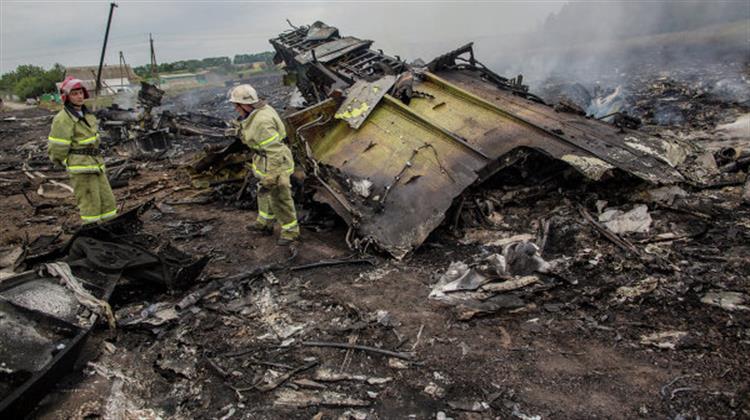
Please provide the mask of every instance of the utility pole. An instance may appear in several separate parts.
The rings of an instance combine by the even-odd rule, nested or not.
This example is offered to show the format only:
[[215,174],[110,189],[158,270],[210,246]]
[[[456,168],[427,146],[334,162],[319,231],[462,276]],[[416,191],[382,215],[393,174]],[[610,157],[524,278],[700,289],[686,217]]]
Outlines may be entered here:
[[151,79],[155,84],[160,85],[158,77],[158,66],[156,61],[154,45],[152,35],[153,34],[149,33],[150,50],[151,62]]
[[101,76],[108,38],[112,17],[114,8],[118,6],[114,2],[110,4],[110,9],[107,23],[103,45],[97,75],[95,91],[95,97],[99,93],[101,86]]
[[121,50],[119,53],[119,58],[120,74],[121,78],[120,82],[120,86],[124,86],[124,72],[126,69],[126,64],[123,52]]

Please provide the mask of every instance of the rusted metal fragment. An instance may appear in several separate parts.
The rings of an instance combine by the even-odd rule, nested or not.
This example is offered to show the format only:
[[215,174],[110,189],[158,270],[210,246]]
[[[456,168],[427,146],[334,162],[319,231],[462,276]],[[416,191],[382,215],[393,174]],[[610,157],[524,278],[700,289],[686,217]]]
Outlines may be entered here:
[[[304,136],[315,158],[324,168],[336,168],[337,172],[329,171],[324,175],[339,196],[344,197],[350,206],[358,210],[359,216],[355,219],[360,236],[373,241],[399,259],[422,242],[431,231],[440,224],[453,199],[477,179],[477,171],[485,165],[486,159],[476,154],[466,155],[466,148],[435,127],[411,115],[407,107],[394,100],[386,100],[376,108],[358,130],[353,130],[345,121],[332,120],[326,129]],[[372,183],[371,192],[367,198],[352,192],[349,187],[352,183],[365,179]]]
[[385,76],[373,82],[369,82],[362,80],[356,82],[347,92],[347,97],[335,114],[335,118],[344,120],[348,122],[351,128],[358,129],[396,81],[396,76]]

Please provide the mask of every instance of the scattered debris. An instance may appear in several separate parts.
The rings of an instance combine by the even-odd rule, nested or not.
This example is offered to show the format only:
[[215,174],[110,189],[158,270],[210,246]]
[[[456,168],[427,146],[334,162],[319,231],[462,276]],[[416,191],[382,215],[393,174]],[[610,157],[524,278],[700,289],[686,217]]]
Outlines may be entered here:
[[743,293],[727,291],[714,291],[707,293],[701,298],[701,302],[711,305],[720,307],[727,310],[732,311],[738,310],[745,311],[750,310],[750,297]]
[[354,381],[364,382],[371,385],[383,385],[393,380],[393,378],[387,377],[383,378],[379,377],[372,377],[364,375],[358,375],[343,373],[337,373],[329,369],[323,368],[319,368],[314,372],[313,379],[317,381],[324,382]]
[[408,353],[390,351],[369,346],[358,345],[345,343],[322,342],[314,341],[309,341],[303,342],[300,345],[312,347],[329,347],[336,348],[357,350],[384,355],[406,360],[412,360],[413,356]]
[[274,401],[274,405],[289,406],[300,408],[315,406],[338,407],[367,407],[371,405],[370,401],[355,398],[333,391],[296,391],[288,389],[283,389],[277,393]]
[[654,277],[648,277],[639,281],[632,286],[620,286],[615,292],[613,296],[613,300],[622,303],[626,301],[631,301],[643,295],[653,292],[658,287],[660,280]]
[[663,331],[641,336],[641,344],[658,348],[658,349],[671,350],[677,349],[688,335],[688,333],[683,331]]
[[162,326],[179,318],[179,314],[174,304],[167,302],[161,302],[153,304],[136,304],[119,309],[115,314],[118,326],[123,327],[141,326],[156,327]]
[[433,382],[431,382],[424,388],[423,392],[428,395],[434,398],[438,399],[442,399],[446,393],[445,389],[439,386]]
[[429,298],[455,307],[459,319],[466,320],[481,314],[492,313],[501,309],[515,309],[524,305],[523,301],[518,294],[506,294],[541,282],[538,274],[551,273],[553,265],[546,261],[538,254],[539,249],[533,242],[516,242],[505,246],[503,255],[493,254],[486,257],[474,269],[462,262],[453,262],[433,287]]
[[54,383],[69,370],[90,334],[97,319],[105,317],[111,328],[115,328],[115,319],[108,301],[122,278],[134,278],[167,288],[190,283],[196,278],[207,262],[206,258],[196,260],[174,248],[162,246],[154,254],[140,246],[136,247],[126,239],[138,236],[142,223],[137,216],[151,206],[147,204],[133,209],[105,223],[81,228],[67,243],[44,255],[28,255],[22,263],[29,267],[42,265],[48,273],[60,279],[46,277],[43,271],[29,271],[6,279],[0,285],[0,318],[7,321],[0,326],[3,343],[14,343],[13,346],[0,346],[0,352],[6,353],[0,360],[15,360],[8,377],[0,378],[0,413],[20,417],[34,406],[41,396],[41,390]]
[[688,197],[688,193],[678,186],[674,185],[672,186],[665,186],[650,190],[646,192],[648,199],[652,202],[665,204],[670,206],[674,204],[675,200]]
[[648,233],[653,220],[649,214],[647,205],[637,205],[632,210],[625,212],[618,209],[608,209],[602,212],[598,218],[603,225],[611,231],[617,234],[634,233]]
[[449,401],[448,406],[453,409],[456,410],[468,412],[482,412],[487,410],[491,407],[486,402],[474,401]]

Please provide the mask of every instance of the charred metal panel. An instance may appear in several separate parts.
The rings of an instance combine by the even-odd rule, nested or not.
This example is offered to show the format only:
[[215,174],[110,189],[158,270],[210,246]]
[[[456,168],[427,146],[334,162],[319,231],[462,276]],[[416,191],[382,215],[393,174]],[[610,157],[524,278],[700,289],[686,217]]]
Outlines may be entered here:
[[[503,122],[495,128],[495,133],[506,130],[509,123],[534,132],[536,140],[530,140],[525,133],[520,141],[524,145],[531,146],[569,163],[591,178],[598,179],[595,173],[589,173],[575,162],[598,159],[610,166],[614,166],[655,184],[671,183],[682,181],[683,177],[669,165],[670,145],[659,139],[648,136],[638,131],[619,128],[606,123],[572,114],[556,112],[553,108],[526,100],[510,92],[494,89],[492,85],[471,72],[462,71],[458,72],[442,72],[439,76],[427,73],[424,83],[418,88],[438,95],[438,89],[453,98],[466,100],[499,116]],[[501,137],[498,141],[505,142]]]
[[[683,178],[670,164],[668,144],[634,131],[616,127],[578,115],[559,113],[528,91],[520,76],[510,79],[499,76],[476,61],[470,44],[437,58],[425,69],[411,69],[401,62],[363,47],[338,55],[348,45],[356,45],[356,38],[338,38],[337,30],[325,45],[285,44],[278,39],[270,41],[291,70],[297,74],[300,89],[314,105],[287,118],[298,158],[321,185],[315,198],[330,204],[357,232],[360,244],[374,243],[399,259],[421,244],[442,221],[453,201],[469,186],[490,176],[525,150],[533,149],[565,162],[596,181],[616,168],[656,184],[677,182]],[[313,51],[333,54],[332,60],[309,62]],[[332,83],[347,85],[342,99]],[[390,91],[382,97],[381,87]],[[300,27],[298,37],[307,30]]]
[[[352,130],[345,121],[333,120],[324,130],[305,137],[315,158],[323,169],[323,179],[358,212],[356,219],[360,235],[373,241],[399,259],[422,242],[432,230],[440,224],[453,199],[477,179],[477,171],[487,164],[487,159],[476,153],[468,152],[466,147],[439,129],[416,116],[403,104],[386,95],[384,101],[374,110],[358,130]],[[361,181],[370,184],[367,192],[354,192],[353,186]]]

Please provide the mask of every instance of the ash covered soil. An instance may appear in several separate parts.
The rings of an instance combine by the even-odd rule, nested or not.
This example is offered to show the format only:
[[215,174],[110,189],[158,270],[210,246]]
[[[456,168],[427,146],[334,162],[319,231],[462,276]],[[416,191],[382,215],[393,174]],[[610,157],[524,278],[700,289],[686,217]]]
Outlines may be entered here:
[[[538,156],[503,172],[467,194],[460,213],[447,215],[446,222],[413,254],[398,262],[378,253],[367,263],[290,270],[282,269],[214,291],[167,325],[96,330],[79,363],[80,371],[69,375],[33,414],[43,419],[111,417],[132,418],[457,418],[750,418],[750,303],[746,300],[750,290],[750,208],[740,202],[746,173],[706,174],[708,182],[665,191],[621,176],[597,183],[587,182],[571,170]],[[124,209],[154,199],[158,206],[143,215],[146,231],[168,240],[188,253],[213,256],[200,281],[224,277],[288,258],[288,249],[275,246],[275,239],[247,232],[244,228],[257,215],[218,198],[202,204],[187,204],[197,196],[182,165],[195,153],[181,146],[198,140],[179,138],[172,153],[157,162],[132,161],[139,174],[114,192]],[[41,235],[50,235],[58,244],[71,236],[77,221],[73,199],[39,196],[39,185],[53,178],[65,183],[65,173],[29,170],[48,166],[44,150],[52,113],[36,110],[3,112],[0,127],[0,181],[2,185],[0,248],[33,243]],[[541,256],[557,268],[534,285],[510,293],[518,304],[490,311],[470,311],[427,298],[453,261],[476,266],[515,237],[526,237],[541,245]],[[728,145],[750,149],[747,121],[733,132],[730,124],[749,111],[747,101],[706,99],[692,96],[690,110],[712,115],[698,126],[672,117],[667,125],[648,125],[645,130],[714,151]],[[329,211],[305,202],[302,244],[292,266],[353,255],[346,244],[347,226]],[[595,216],[606,207],[627,210],[645,204],[652,221],[648,232],[623,234],[636,250],[617,247],[586,220],[582,208]],[[120,284],[111,303],[114,310],[135,313],[155,303],[178,301],[204,284],[171,295],[135,284]],[[214,115],[228,116],[222,88],[190,92],[169,100],[175,106],[196,107]],[[666,76],[646,67],[632,82],[643,81],[649,107],[666,97],[652,86]],[[305,345],[315,341],[355,344],[393,351],[397,355]],[[275,98],[287,98],[289,91],[280,86],[268,86]],[[111,161],[129,159],[114,147],[106,152]]]

